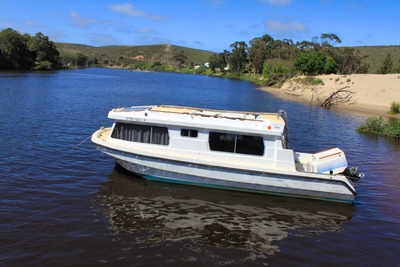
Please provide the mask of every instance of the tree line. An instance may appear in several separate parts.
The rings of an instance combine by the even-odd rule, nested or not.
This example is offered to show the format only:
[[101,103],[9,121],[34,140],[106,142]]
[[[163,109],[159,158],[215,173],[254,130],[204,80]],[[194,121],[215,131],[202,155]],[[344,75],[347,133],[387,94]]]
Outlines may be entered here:
[[[308,75],[329,74],[333,73],[338,74],[368,73],[369,65],[361,62],[364,56],[356,48],[344,47],[335,47],[335,45],[340,44],[341,40],[337,35],[325,33],[318,37],[314,37],[311,41],[294,42],[290,39],[276,40],[267,34],[253,39],[247,45],[244,41],[236,42],[230,45],[231,51],[225,50],[220,53],[215,53],[210,57],[209,64],[212,71],[229,69],[230,72],[262,74],[265,78],[275,73],[285,74],[288,73],[298,73]],[[400,72],[400,66],[394,69],[390,54],[382,61],[382,65],[377,72],[383,74],[394,72]]]
[[21,35],[20,33],[10,28],[0,31],[0,69],[19,69],[28,70],[32,69],[39,70],[47,70],[60,69],[62,66],[60,58],[60,54],[53,42],[46,36],[39,32],[33,36],[26,34]]
[[[361,61],[366,56],[354,48],[346,47],[334,47],[342,42],[338,36],[326,33],[314,38],[310,41],[294,42],[290,39],[276,40],[267,34],[253,39],[247,45],[244,41],[236,42],[230,45],[231,50],[212,54],[209,60],[209,68],[213,71],[229,72],[232,74],[249,73],[261,75],[268,79],[275,74],[297,74],[314,75],[335,73],[339,74],[368,73],[370,66]],[[13,29],[9,28],[0,31],[0,69],[19,69],[50,70],[73,67],[84,67],[94,65],[99,66],[103,65],[107,66],[111,64],[106,59],[102,61],[92,54],[90,58],[87,54],[64,49],[61,54],[54,43],[46,36],[39,32],[32,36],[28,34],[21,34]],[[395,67],[389,53],[382,62],[381,67],[375,72],[384,74],[389,73],[400,73],[400,65]],[[185,64],[188,59],[183,51],[176,51],[171,57],[171,61],[176,62],[171,69],[177,71],[185,68]],[[147,61],[149,67],[162,70],[169,69],[155,61],[152,65]],[[195,72],[200,73],[205,72],[205,66]],[[121,62],[124,58],[125,54],[118,56]],[[141,60],[138,64],[146,64]]]

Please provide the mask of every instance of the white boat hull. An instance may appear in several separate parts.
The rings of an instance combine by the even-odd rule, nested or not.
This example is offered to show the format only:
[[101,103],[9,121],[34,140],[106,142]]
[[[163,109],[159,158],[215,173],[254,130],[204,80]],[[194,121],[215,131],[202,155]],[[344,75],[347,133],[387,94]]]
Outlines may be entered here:
[[327,179],[327,174],[310,174],[298,172],[269,172],[253,171],[200,164],[145,156],[121,151],[96,144],[97,149],[114,158],[116,162],[129,171],[147,179],[175,183],[242,191],[270,194],[291,196],[340,202],[351,202],[354,200],[356,193],[351,183],[343,175],[343,179]]

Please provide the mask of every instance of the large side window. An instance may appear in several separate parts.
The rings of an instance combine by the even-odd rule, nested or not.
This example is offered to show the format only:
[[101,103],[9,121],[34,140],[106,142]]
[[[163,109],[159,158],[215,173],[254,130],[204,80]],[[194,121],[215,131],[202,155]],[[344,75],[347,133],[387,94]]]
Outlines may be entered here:
[[118,122],[115,126],[113,131],[111,137],[114,138],[127,141],[136,142],[155,144],[164,145],[169,145],[169,138],[168,129],[165,127],[142,125],[123,123]]
[[215,132],[210,132],[209,137],[209,141],[210,149],[215,151],[232,152],[233,154],[235,147],[235,135],[225,133]]
[[236,153],[248,154],[255,155],[263,155],[264,151],[264,146],[262,137],[256,136],[241,135],[237,135],[236,146]]
[[215,132],[210,132],[209,137],[209,145],[211,150],[216,151],[228,152],[235,153],[255,155],[263,155],[264,151],[264,146],[262,137],[257,136],[241,135],[233,134],[229,133]]

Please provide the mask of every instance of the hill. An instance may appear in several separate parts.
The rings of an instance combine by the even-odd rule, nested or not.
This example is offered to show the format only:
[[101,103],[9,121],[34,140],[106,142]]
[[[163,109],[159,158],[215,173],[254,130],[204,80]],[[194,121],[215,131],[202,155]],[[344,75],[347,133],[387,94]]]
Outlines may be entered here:
[[[178,62],[174,56],[180,54],[186,57],[183,67],[192,67],[196,65],[202,65],[209,60],[213,52],[172,45],[156,45],[134,46],[108,46],[96,47],[87,45],[64,43],[55,43],[58,50],[61,54],[63,61],[74,56],[71,55],[81,54],[87,57],[88,63],[98,65],[112,67],[150,69],[156,63],[160,63],[165,66],[177,67]],[[392,45],[394,46],[363,46],[349,47],[358,51],[362,57],[362,63],[369,65],[368,73],[374,74],[378,73],[387,54],[391,54],[391,59],[393,63],[393,69],[400,69],[400,46]],[[68,61],[62,63],[73,63]],[[72,65],[80,65],[76,63]]]
[[176,58],[177,54],[186,57],[184,65],[188,67],[196,65],[202,65],[208,61],[213,52],[172,45],[157,45],[135,46],[107,46],[97,47],[85,45],[64,43],[55,43],[57,48],[60,52],[62,58],[68,58],[68,55],[83,54],[91,63],[105,66],[127,68],[133,68],[148,69],[157,62],[163,65],[168,65],[172,66],[179,64]]
[[394,45],[392,46],[366,46],[350,47],[361,52],[363,58],[361,62],[369,65],[368,73],[374,74],[379,73],[378,69],[382,66],[382,63],[389,52],[393,63],[393,68],[400,68],[400,45]]

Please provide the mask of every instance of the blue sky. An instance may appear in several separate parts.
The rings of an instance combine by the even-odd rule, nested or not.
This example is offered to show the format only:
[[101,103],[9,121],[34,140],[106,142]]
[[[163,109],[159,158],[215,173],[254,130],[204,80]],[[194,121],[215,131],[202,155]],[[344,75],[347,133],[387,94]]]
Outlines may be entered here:
[[20,32],[33,35],[39,31],[48,36],[52,41],[83,44],[95,46],[114,45],[137,45],[170,44],[217,52],[232,50],[228,46],[237,41],[244,41],[248,44],[254,38],[268,34],[275,39],[291,39],[295,42],[304,40],[311,41],[312,37],[327,33],[336,34],[342,41],[342,46],[400,45],[399,27],[400,23],[400,1],[340,0],[138,0],[134,1],[128,0],[105,1],[73,0],[62,1],[56,0],[0,0],[0,29],[12,28]]

